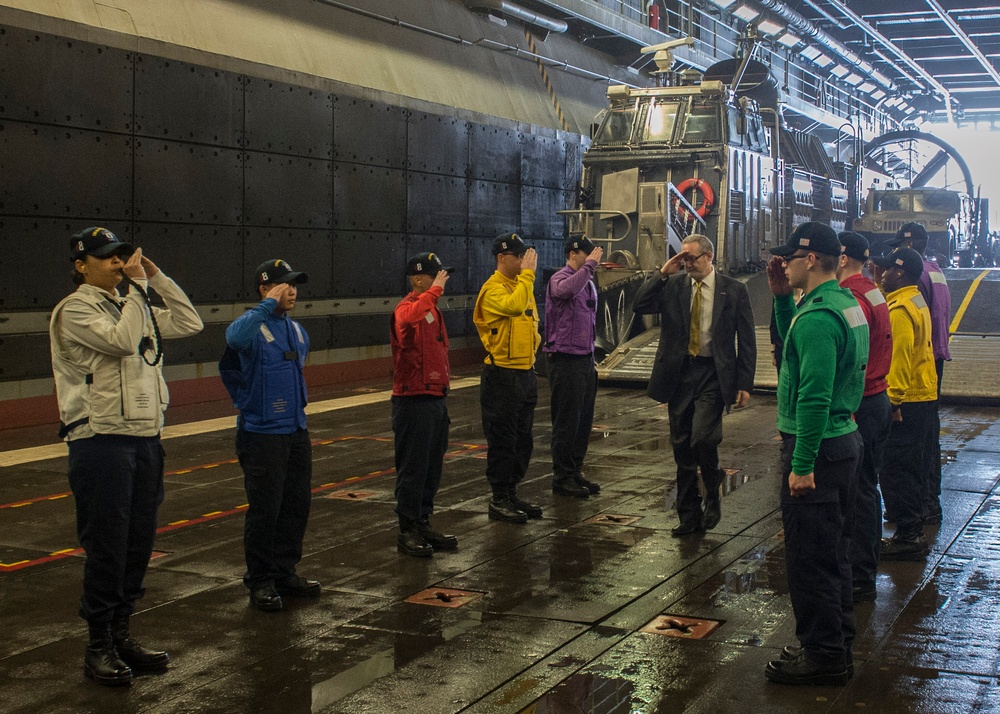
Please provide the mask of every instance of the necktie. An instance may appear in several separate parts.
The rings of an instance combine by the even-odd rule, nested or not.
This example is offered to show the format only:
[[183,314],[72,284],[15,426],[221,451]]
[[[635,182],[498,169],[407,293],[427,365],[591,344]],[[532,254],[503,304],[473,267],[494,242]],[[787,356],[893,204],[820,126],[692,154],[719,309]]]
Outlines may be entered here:
[[702,306],[701,294],[702,282],[694,281],[694,290],[695,290],[691,307],[691,312],[689,342],[688,354],[692,356],[697,356],[700,351],[701,313],[701,304]]

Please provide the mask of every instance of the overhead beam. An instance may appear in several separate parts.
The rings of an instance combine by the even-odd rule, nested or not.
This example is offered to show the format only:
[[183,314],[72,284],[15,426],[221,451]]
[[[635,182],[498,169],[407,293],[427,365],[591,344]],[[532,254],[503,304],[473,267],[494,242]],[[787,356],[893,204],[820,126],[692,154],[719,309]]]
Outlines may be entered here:
[[871,38],[884,47],[901,62],[907,66],[925,82],[943,97],[947,116],[950,123],[954,123],[951,101],[951,93],[943,85],[906,53],[901,50],[887,38],[874,28],[861,16],[852,10],[841,0],[827,0],[828,3],[849,18],[860,29]]
[[863,32],[881,45],[899,61],[906,65],[925,82],[930,86],[943,95],[948,95],[948,90],[906,53],[901,50],[889,39],[869,24],[864,18],[853,11],[841,0],[826,0],[833,6],[850,19]]
[[944,9],[937,0],[925,0],[925,1],[969,51],[977,61],[981,64],[992,79],[1000,86],[1000,74],[979,48],[971,39],[960,26]]

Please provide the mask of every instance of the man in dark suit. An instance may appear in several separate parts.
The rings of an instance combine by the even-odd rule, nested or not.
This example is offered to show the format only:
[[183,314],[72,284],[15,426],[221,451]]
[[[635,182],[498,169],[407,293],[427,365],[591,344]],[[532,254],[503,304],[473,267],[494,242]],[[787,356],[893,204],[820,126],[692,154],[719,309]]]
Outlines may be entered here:
[[[721,483],[724,474],[719,466],[718,446],[722,437],[722,412],[729,404],[741,408],[748,403],[756,366],[756,348],[753,315],[746,285],[720,274],[713,269],[714,246],[704,235],[691,235],[683,241],[682,250],[665,263],[637,292],[634,309],[637,314],[660,314],[661,329],[659,344],[648,389],[649,397],[668,405],[670,434],[677,471],[677,509],[680,522],[671,532],[676,538],[716,527],[721,517]],[[698,486],[699,467],[706,492],[704,512]]]

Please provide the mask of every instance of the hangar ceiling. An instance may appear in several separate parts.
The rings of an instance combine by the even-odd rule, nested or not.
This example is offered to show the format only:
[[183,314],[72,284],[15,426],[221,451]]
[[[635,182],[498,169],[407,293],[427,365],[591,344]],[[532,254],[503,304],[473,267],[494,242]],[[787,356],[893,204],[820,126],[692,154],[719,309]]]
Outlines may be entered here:
[[[749,23],[759,28],[763,44],[762,53],[771,67],[795,65],[808,75],[806,83],[820,84],[840,92],[847,112],[831,106],[821,92],[804,93],[797,107],[794,85],[790,93],[791,109],[810,115],[810,103],[833,115],[849,116],[860,105],[887,128],[926,121],[996,120],[1000,115],[1000,74],[995,65],[1000,52],[1000,3],[996,0],[652,0],[521,0],[520,4],[569,24],[569,31],[588,44],[616,56],[623,65],[636,67],[637,47],[651,42],[650,25],[672,38],[689,34],[700,39],[693,49],[681,48],[674,53],[683,64],[702,69],[722,55],[736,52],[734,32],[743,31]],[[819,116],[810,117],[829,125]]]
[[[913,94],[919,109],[931,112],[930,120],[944,121],[946,114],[942,89],[953,98],[953,106],[960,116],[992,119],[1000,114],[1000,75],[995,66],[1000,50],[1000,3],[980,0],[801,0],[786,3],[842,41],[863,56],[867,56],[874,66],[895,81],[902,94]],[[919,95],[933,96],[933,101],[920,101]]]

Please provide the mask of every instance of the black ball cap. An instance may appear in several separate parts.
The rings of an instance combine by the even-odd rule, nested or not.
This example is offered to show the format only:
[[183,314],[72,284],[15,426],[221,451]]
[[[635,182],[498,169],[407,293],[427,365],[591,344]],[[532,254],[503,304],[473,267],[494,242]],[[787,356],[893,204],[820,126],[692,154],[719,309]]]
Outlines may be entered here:
[[568,254],[573,251],[582,250],[589,254],[594,251],[596,247],[592,241],[585,237],[569,238],[564,244],[564,253]]
[[800,225],[793,231],[785,245],[769,248],[771,254],[783,257],[789,256],[797,250],[803,250],[837,256],[842,253],[842,246],[833,228],[826,224],[818,222],[808,222]]
[[869,260],[870,254],[869,243],[864,237],[857,233],[852,231],[838,233],[838,237],[843,247],[843,253],[850,258],[863,262]]
[[407,261],[406,275],[429,275],[436,276],[438,272],[443,270],[450,274],[454,271],[454,267],[447,266],[443,266],[439,257],[434,252],[423,252],[412,257]]
[[923,259],[917,251],[909,248],[897,248],[887,255],[873,258],[873,262],[884,269],[896,267],[900,267],[910,280],[918,280],[923,272]]
[[492,254],[496,256],[502,253],[510,252],[517,256],[522,255],[527,251],[528,247],[520,236],[515,233],[502,233],[495,238],[492,247]]
[[70,243],[71,260],[83,259],[88,255],[101,258],[117,255],[126,261],[135,252],[135,248],[130,244],[121,242],[111,231],[101,227],[91,227],[71,236]]
[[886,245],[893,247],[900,246],[905,240],[921,241],[926,242],[928,239],[928,235],[924,226],[918,223],[913,222],[909,222],[900,227],[892,239],[886,241]]
[[308,283],[308,275],[303,272],[293,271],[291,267],[286,261],[279,259],[265,261],[256,269],[256,281],[257,285],[284,283],[295,284]]

